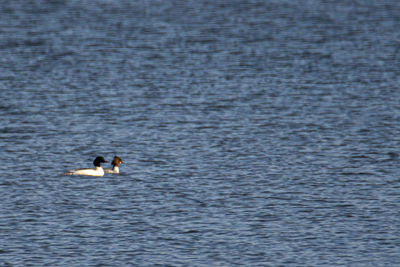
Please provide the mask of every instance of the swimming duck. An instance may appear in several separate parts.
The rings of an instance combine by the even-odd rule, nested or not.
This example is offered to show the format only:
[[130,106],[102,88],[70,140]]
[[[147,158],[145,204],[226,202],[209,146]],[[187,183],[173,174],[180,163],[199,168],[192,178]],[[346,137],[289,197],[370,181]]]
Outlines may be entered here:
[[122,159],[120,157],[116,156],[114,156],[114,158],[112,162],[111,163],[113,167],[111,168],[113,169],[104,168],[104,172],[107,173],[119,174],[119,164],[123,163]]
[[102,157],[96,157],[93,163],[95,167],[96,168],[77,169],[71,170],[64,173],[66,175],[78,175],[97,176],[102,176],[104,175],[104,171],[102,167],[101,168],[101,163],[103,163],[108,162]]

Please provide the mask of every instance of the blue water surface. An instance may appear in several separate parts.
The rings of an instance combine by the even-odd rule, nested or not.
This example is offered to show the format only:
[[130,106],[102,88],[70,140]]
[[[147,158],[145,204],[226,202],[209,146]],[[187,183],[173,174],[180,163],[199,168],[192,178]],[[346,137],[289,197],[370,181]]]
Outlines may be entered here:
[[[400,261],[400,87],[400,1],[354,1],[277,1],[237,0],[141,1],[73,0],[33,1],[1,1],[0,10],[0,266],[398,266]],[[110,162],[115,154],[125,160],[118,175],[107,174],[103,177],[64,176],[62,172],[75,168],[91,167],[95,156],[103,156]]]

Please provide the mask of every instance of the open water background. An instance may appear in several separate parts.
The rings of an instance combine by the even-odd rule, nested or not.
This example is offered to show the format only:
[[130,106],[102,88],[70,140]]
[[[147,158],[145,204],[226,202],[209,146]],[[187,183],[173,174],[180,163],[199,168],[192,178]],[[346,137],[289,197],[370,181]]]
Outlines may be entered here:
[[[272,0],[197,1],[117,1],[97,0],[4,1],[0,8],[0,266],[340,266],[399,266],[400,262],[400,1],[360,1]],[[61,175],[66,170],[91,166],[94,157],[101,155],[110,161],[116,153],[125,161],[118,176],[108,174],[101,178]]]

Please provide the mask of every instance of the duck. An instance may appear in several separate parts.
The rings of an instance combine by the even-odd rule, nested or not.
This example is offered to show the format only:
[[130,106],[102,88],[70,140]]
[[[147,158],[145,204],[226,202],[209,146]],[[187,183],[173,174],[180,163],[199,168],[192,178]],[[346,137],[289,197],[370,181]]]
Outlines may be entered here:
[[74,169],[66,172],[63,174],[68,175],[78,175],[97,176],[104,176],[104,171],[102,167],[101,168],[101,163],[105,163],[107,162],[103,157],[99,156],[98,158],[97,156],[93,162],[95,168],[78,169]]
[[113,169],[104,168],[104,172],[107,173],[119,174],[119,164],[123,163],[122,159],[120,157],[116,156],[114,156],[114,158],[112,162],[111,163],[113,167],[111,168]]

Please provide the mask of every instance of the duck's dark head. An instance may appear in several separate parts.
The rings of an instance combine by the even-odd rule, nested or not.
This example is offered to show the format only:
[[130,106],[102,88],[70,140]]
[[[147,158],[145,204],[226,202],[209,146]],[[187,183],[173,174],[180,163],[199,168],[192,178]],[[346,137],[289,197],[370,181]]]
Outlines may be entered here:
[[118,166],[119,164],[123,163],[122,159],[120,157],[116,156],[115,156],[111,164],[114,166]]
[[96,157],[96,158],[93,162],[94,166],[99,167],[101,167],[101,163],[103,163],[108,162],[102,157]]

